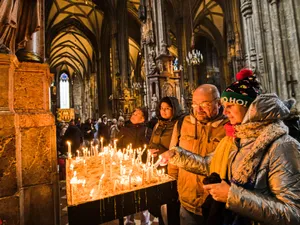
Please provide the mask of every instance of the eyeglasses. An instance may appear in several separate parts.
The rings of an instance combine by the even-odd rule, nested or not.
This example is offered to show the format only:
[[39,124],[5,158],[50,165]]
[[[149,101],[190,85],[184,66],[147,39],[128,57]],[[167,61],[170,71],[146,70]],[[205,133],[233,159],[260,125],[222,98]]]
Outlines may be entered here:
[[173,109],[171,107],[168,107],[164,108],[160,108],[161,111],[171,111]]
[[201,107],[203,109],[207,109],[211,107],[213,102],[217,100],[219,100],[219,98],[216,98],[211,101],[206,101],[199,103],[194,103],[190,106],[192,106],[192,108],[197,108]]

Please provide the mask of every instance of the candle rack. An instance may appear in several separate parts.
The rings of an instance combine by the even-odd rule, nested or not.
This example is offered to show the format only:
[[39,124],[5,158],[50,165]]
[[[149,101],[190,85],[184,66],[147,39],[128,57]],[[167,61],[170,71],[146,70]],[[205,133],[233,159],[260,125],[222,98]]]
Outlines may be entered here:
[[[159,210],[160,205],[173,202],[177,200],[177,194],[176,181],[162,170],[157,169],[160,159],[155,163],[152,158],[150,162],[150,152],[140,149],[133,150],[129,148],[117,151],[116,148],[104,147],[102,152],[94,151],[92,155],[88,154],[85,149],[75,157],[67,159],[66,164],[66,179],[69,225],[85,224],[87,220],[89,224],[98,224],[116,219],[118,218],[122,224],[123,217],[146,209],[153,210]],[[143,152],[147,153],[147,160],[145,164],[141,161]],[[94,222],[90,223],[91,218]]]

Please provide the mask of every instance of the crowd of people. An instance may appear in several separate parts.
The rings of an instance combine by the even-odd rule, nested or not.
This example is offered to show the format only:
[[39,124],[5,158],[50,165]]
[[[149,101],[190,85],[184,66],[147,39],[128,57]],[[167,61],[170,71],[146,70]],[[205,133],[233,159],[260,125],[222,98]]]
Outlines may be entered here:
[[[235,225],[266,224],[279,225],[283,224],[300,225],[300,145],[299,116],[295,111],[294,100],[281,101],[275,93],[265,93],[251,70],[243,69],[236,76],[236,80],[220,94],[216,86],[209,84],[202,84],[194,92],[192,98],[192,106],[189,114],[184,114],[177,98],[173,97],[165,97],[160,99],[156,106],[156,123],[148,122],[148,110],[144,108],[136,108],[127,122],[121,117],[110,121],[105,114],[96,123],[89,119],[80,126],[71,120],[69,127],[60,133],[62,144],[73,137],[72,154],[82,145],[87,146],[98,140],[101,136],[106,144],[111,143],[114,139],[118,139],[118,147],[122,148],[131,143],[133,148],[137,148],[147,144],[154,157],[162,156],[161,166],[165,168],[169,175],[177,179],[178,195],[178,201],[170,205],[163,205],[160,210],[147,210],[140,213],[141,219],[141,224],[150,224],[150,213],[161,219],[160,224],[181,225]],[[128,215],[124,224],[134,224],[134,215]]]

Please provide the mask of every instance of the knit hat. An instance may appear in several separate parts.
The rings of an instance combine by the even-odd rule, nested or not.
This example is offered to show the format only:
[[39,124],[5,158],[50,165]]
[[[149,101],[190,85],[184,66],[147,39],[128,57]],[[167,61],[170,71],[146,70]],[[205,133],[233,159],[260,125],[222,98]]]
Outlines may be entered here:
[[224,102],[229,102],[235,104],[241,105],[245,107],[249,107],[249,106],[260,93],[260,87],[255,75],[253,74],[252,70],[247,69],[243,69],[237,73],[236,76],[237,81],[236,81],[226,88],[223,92],[221,96],[221,101]]

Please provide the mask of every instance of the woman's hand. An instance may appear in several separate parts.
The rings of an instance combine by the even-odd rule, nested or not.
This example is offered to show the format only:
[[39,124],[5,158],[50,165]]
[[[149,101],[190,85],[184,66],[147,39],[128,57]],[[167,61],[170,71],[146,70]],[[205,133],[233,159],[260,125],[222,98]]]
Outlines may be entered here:
[[157,149],[149,149],[149,150],[152,156],[153,155],[155,158],[157,156],[157,152],[159,152],[159,150]]
[[205,185],[203,185],[203,188],[209,192],[212,195],[213,199],[217,201],[226,203],[228,197],[228,193],[230,188],[230,184],[229,186],[223,179],[221,183],[220,183]]

